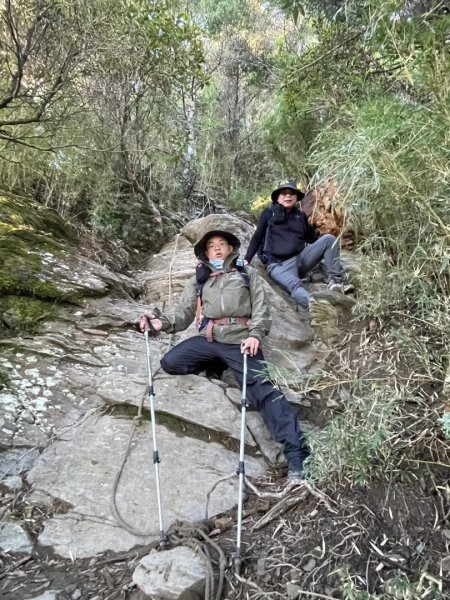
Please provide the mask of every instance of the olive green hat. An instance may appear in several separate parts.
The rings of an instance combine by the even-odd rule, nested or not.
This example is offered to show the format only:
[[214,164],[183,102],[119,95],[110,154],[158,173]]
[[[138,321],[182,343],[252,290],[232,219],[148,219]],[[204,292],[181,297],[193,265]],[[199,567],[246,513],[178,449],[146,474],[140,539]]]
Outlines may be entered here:
[[203,260],[207,260],[206,253],[206,246],[209,239],[215,236],[218,236],[223,238],[236,250],[240,248],[240,242],[238,238],[233,234],[227,231],[221,230],[212,230],[203,235],[203,236],[194,246],[194,252],[197,258]]
[[302,190],[298,189],[296,181],[293,179],[286,179],[288,180],[281,181],[278,187],[271,194],[272,202],[276,203],[279,193],[284,189],[289,189],[294,190],[297,195],[299,201],[306,195]]

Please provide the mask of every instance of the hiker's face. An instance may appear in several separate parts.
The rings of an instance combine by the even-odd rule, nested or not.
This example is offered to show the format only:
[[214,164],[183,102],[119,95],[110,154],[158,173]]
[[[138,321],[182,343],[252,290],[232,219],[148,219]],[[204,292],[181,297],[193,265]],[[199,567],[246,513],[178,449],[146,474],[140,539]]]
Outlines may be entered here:
[[280,190],[278,195],[277,202],[284,207],[288,209],[292,208],[296,203],[298,199],[296,192],[288,188]]
[[217,236],[213,236],[207,241],[205,254],[209,260],[216,259],[224,260],[231,252],[234,248],[223,237]]

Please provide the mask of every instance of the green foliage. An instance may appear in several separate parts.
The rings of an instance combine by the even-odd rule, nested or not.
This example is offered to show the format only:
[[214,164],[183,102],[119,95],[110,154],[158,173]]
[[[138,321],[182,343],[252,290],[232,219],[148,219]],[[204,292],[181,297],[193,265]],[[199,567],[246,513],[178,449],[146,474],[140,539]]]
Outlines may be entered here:
[[24,0],[4,3],[0,25],[0,53],[2,57],[0,64],[0,158],[8,153],[9,145],[20,144],[30,148],[48,149],[49,145],[50,122],[54,124],[65,117],[66,111],[65,103],[61,101],[64,93],[68,93],[72,77],[79,73],[83,43],[76,35],[73,22],[69,23],[62,15],[63,4],[59,2]]
[[420,600],[427,597],[431,600],[444,600],[445,596],[441,590],[442,586],[438,580],[424,571],[421,572],[414,577],[411,572],[410,577],[400,570],[384,581],[383,589],[380,594],[373,594],[360,588],[359,582],[349,572],[347,568],[342,567],[332,572],[337,574],[341,582],[341,591],[343,600],[385,600],[389,599],[408,600]]
[[[312,19],[315,35],[306,39],[301,52],[284,51],[278,56],[283,74],[278,103],[266,126],[273,156],[296,172],[286,148],[293,149],[293,160],[305,158],[304,168],[313,184],[330,177],[337,186],[350,225],[360,233],[361,273],[358,283],[359,299],[356,314],[388,316],[394,311],[410,311],[441,339],[450,333],[450,317],[447,299],[450,292],[449,266],[450,262],[449,196],[450,188],[449,148],[450,114],[448,110],[450,59],[446,45],[450,16],[437,5],[429,11],[419,4],[374,0],[369,3],[332,3],[342,19]],[[304,2],[307,9],[316,16],[325,15],[322,2]],[[281,138],[286,144],[276,143]]]
[[438,330],[449,332],[449,317],[446,299],[450,291],[448,271],[450,240],[448,195],[450,191],[450,172],[447,148],[449,144],[449,121],[447,115],[436,108],[418,107],[395,97],[374,97],[358,108],[351,105],[331,124],[322,131],[315,144],[312,159],[319,166],[318,175],[331,176],[338,185],[350,216],[364,237],[361,251],[366,258],[361,274],[362,303],[359,308],[361,314],[389,314],[394,309],[407,308]]
[[330,398],[337,409],[320,430],[313,430],[307,434],[312,451],[307,463],[307,475],[321,485],[369,485],[373,480],[389,478],[415,463],[430,455],[430,461],[448,464],[448,448],[442,441],[442,428],[448,420],[442,413],[444,401],[437,395],[429,396],[429,389],[440,389],[440,383],[444,380],[447,367],[446,358],[450,350],[447,337],[437,338],[434,332],[424,331],[421,321],[404,314],[394,328],[367,336],[367,331],[348,337],[342,345],[336,342],[331,361],[327,368],[310,373],[301,372],[286,355],[286,368],[282,369],[269,364],[265,370],[266,378],[305,397],[319,393],[323,401]]
[[[16,95],[6,107],[0,104],[0,122],[7,112],[8,123],[28,115],[36,103],[32,98],[47,94],[52,81],[57,81],[63,64],[67,67],[63,85],[51,99],[51,107],[46,105],[46,119],[38,115],[9,131],[4,117],[2,134],[14,135],[19,143],[0,146],[0,158],[5,168],[1,169],[0,182],[6,188],[33,194],[39,201],[55,208],[67,217],[80,220],[92,227],[100,235],[114,239],[120,236],[133,244],[137,233],[138,245],[157,239],[148,229],[149,218],[161,219],[160,211],[174,209],[180,195],[159,182],[174,178],[173,170],[179,163],[185,136],[184,124],[180,119],[183,108],[181,101],[193,78],[201,83],[203,54],[200,30],[184,12],[176,10],[172,1],[146,2],[139,0],[81,0],[71,3],[60,0],[57,4],[57,16],[47,27],[39,25],[39,44],[34,44],[24,66],[24,75],[15,91]],[[30,3],[12,3],[10,7],[18,38],[25,41],[27,30],[33,25],[33,11],[28,9]],[[0,78],[0,99],[14,81],[14,66],[19,59],[10,43],[11,55]],[[42,62],[46,65],[46,79],[38,79],[36,89],[26,90],[26,82],[33,78],[38,64]],[[64,52],[72,52],[77,60],[64,63]],[[39,149],[50,149],[51,153],[45,154]],[[25,107],[24,98],[32,100]]]
[[307,181],[310,175],[306,168],[306,158],[308,150],[318,131],[319,124],[315,116],[302,110],[302,104],[300,100],[293,105],[285,96],[279,96],[277,100],[277,104],[274,111],[264,122],[263,137],[263,142],[273,161],[277,175],[285,173],[298,173],[301,179]]
[[445,412],[439,419],[438,421],[441,427],[445,437],[449,440],[450,440],[450,412]]
[[306,3],[302,0],[278,0],[276,3],[286,14],[291,15],[296,24],[300,15],[304,17],[306,13],[305,12],[305,5]]
[[252,15],[248,0],[196,0],[193,4],[195,5],[196,11],[202,13],[202,21],[205,23],[208,30],[212,35],[216,34],[228,27],[233,27],[246,24],[251,20]]
[[313,432],[308,435],[314,456],[308,461],[307,473],[313,480],[324,481],[336,478],[341,482],[348,480],[354,484],[367,485],[375,476],[381,476],[386,470],[390,449],[386,442],[398,426],[396,419],[398,396],[393,388],[386,386],[373,386],[367,395],[361,390],[361,396],[352,396],[342,403],[343,414],[335,416],[321,431]]
[[266,196],[259,196],[253,199],[250,206],[251,211],[255,214],[258,215],[264,210],[264,208],[270,205],[272,201],[270,196],[269,194]]

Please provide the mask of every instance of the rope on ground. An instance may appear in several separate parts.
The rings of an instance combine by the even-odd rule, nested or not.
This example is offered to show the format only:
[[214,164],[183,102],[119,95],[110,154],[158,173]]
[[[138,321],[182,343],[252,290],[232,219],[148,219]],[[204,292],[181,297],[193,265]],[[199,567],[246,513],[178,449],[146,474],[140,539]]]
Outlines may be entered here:
[[142,419],[142,409],[144,398],[143,396],[138,408],[138,415],[134,417],[132,426],[123,458],[115,477],[112,490],[111,509],[115,518],[120,524],[124,528],[131,534],[142,537],[147,537],[155,534],[155,532],[138,530],[124,520],[119,511],[116,500],[118,486],[127,460],[134,435],[137,428],[141,423]]
[[[219,545],[212,541],[206,532],[199,525],[183,523],[178,521],[169,527],[167,534],[167,539],[170,545],[175,546],[183,545],[192,548],[201,557],[205,564],[207,573],[206,581],[205,600],[220,600],[222,596],[225,578],[226,558],[222,549]],[[215,590],[215,581],[213,563],[210,553],[210,547],[217,553],[218,557],[219,572],[217,583],[217,590]]]
[[210,490],[207,492],[206,499],[205,515],[205,519],[208,519],[208,510],[210,498],[212,493],[216,488],[219,484],[236,476],[236,473],[231,473],[217,480]]

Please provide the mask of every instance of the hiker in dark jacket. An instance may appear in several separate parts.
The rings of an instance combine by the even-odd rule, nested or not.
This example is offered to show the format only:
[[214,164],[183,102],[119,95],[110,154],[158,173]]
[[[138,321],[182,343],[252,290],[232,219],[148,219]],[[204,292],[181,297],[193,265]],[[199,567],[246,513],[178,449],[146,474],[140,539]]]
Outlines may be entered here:
[[255,232],[250,242],[245,258],[246,263],[250,263],[256,253],[261,250],[261,259],[266,265],[267,273],[275,282],[288,291],[297,303],[308,310],[310,295],[303,285],[302,279],[323,260],[328,280],[328,289],[343,293],[353,291],[353,286],[343,284],[339,244],[334,235],[326,234],[319,238],[309,223],[306,214],[295,205],[304,197],[304,193],[298,189],[295,181],[290,179],[283,182],[271,194],[272,204],[262,212]]
[[248,353],[247,399],[260,413],[273,438],[283,444],[285,457],[288,463],[288,481],[294,481],[302,478],[303,462],[308,455],[295,413],[283,394],[259,374],[264,358],[260,347],[262,339],[267,335],[271,324],[262,282],[256,270],[246,266],[245,272],[236,268],[236,261],[239,255],[240,241],[228,231],[214,230],[205,234],[194,246],[194,252],[201,262],[194,277],[188,282],[173,314],[157,315],[153,312],[147,312],[141,317],[140,328],[144,331],[150,329],[172,333],[186,329],[194,319],[198,310],[198,299],[201,295],[201,313],[197,319],[200,334],[180,342],[161,359],[161,368],[169,374],[197,374],[218,362],[229,368],[241,387],[243,378],[243,352]]

